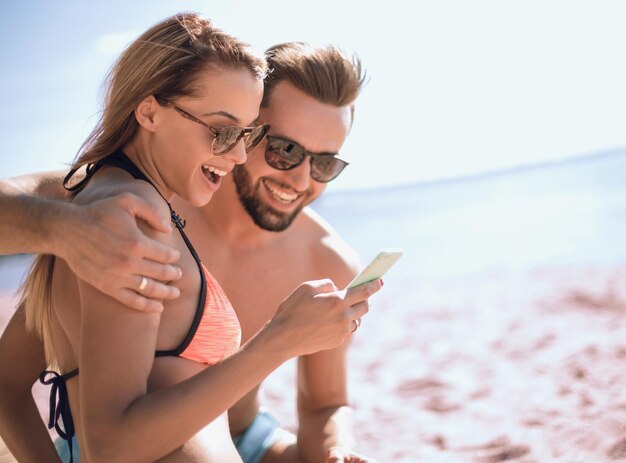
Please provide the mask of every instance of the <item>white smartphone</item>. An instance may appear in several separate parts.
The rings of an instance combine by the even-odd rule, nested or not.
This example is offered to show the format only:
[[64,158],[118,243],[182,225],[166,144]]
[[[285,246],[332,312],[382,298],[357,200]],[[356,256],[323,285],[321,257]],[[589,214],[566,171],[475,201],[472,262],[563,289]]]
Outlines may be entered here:
[[368,266],[357,275],[347,287],[348,288],[352,288],[376,279],[382,277],[400,258],[403,255],[404,251],[400,249],[387,249],[379,252],[376,257],[372,260]]

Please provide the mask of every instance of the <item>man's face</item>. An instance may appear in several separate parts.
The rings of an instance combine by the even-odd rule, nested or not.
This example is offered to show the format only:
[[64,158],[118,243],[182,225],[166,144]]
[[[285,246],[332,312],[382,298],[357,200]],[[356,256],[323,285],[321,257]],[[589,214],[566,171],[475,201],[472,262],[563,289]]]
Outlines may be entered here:
[[[258,226],[268,231],[282,231],[290,225],[301,209],[319,196],[325,188],[326,184],[313,180],[310,175],[310,157],[305,158],[304,162],[295,168],[285,171],[274,169],[265,162],[265,152],[267,141],[265,140],[249,154],[247,163],[236,167],[233,172],[233,176],[240,201]],[[269,135],[287,139],[300,145],[310,152],[319,153],[339,152],[349,131],[351,120],[350,106],[337,107],[320,102],[302,92],[287,82],[279,82],[270,96],[267,107],[260,109],[260,119],[271,126]]]

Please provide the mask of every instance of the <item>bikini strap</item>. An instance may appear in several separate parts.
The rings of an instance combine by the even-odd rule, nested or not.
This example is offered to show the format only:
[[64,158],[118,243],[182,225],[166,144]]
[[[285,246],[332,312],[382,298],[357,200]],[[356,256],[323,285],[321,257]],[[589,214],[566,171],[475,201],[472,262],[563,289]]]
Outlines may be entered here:
[[[45,385],[51,385],[50,400],[49,398],[50,412],[48,426],[49,429],[55,428],[60,437],[68,442],[70,457],[70,463],[73,463],[73,439],[75,432],[73,420],[70,408],[66,385],[66,381],[78,374],[78,368],[64,375],[61,375],[54,371],[47,370],[42,372],[39,377],[39,381]],[[48,375],[53,377],[47,378]],[[60,425],[59,420],[63,426]]]
[[[84,178],[73,186],[69,184],[72,178],[80,168],[74,168],[70,170],[64,179],[63,185],[66,190],[72,192],[76,192],[83,188],[91,178],[102,166],[107,165],[117,167],[131,174],[133,178],[145,181],[151,185],[156,189],[154,185],[148,178],[128,157],[120,148],[110,155],[96,163],[91,163],[86,166],[86,173]],[[166,200],[170,212],[171,220],[177,229],[181,230],[186,226],[186,221],[179,216],[173,209],[168,201]]]
[[75,174],[80,168],[72,168],[65,177],[63,181],[63,186],[67,191],[72,192],[77,192],[81,190],[102,165],[99,163],[95,164],[91,163],[86,166],[86,173],[85,178],[73,185],[68,184]]

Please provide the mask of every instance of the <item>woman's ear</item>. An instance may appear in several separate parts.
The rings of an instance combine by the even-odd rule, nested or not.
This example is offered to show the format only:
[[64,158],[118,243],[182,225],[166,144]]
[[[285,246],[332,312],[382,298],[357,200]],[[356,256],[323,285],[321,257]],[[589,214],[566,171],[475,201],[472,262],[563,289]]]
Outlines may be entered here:
[[135,117],[138,123],[144,128],[149,131],[153,132],[155,128],[155,116],[159,105],[153,95],[150,95],[142,100],[137,106],[134,111]]

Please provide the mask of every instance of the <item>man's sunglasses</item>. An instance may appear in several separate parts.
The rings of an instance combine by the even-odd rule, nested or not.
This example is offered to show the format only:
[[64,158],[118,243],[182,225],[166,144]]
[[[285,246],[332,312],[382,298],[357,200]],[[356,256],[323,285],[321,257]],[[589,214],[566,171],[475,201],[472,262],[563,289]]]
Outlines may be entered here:
[[243,127],[231,126],[220,128],[213,127],[174,104],[165,98],[155,95],[155,97],[160,104],[170,106],[175,110],[183,117],[191,121],[201,125],[209,129],[215,137],[212,144],[212,153],[217,156],[223,155],[233,149],[242,138],[244,139],[244,144],[246,152],[250,152],[262,140],[269,129],[269,125],[265,124],[253,127]]
[[310,175],[314,180],[324,183],[329,182],[337,177],[349,163],[338,158],[336,153],[313,153],[306,150],[301,146],[291,141],[277,137],[271,136],[267,136],[267,144],[265,152],[265,161],[272,167],[279,170],[288,170],[293,169],[300,165],[308,155],[311,159],[310,162],[311,168]]

